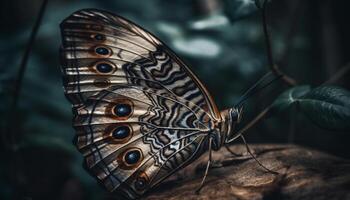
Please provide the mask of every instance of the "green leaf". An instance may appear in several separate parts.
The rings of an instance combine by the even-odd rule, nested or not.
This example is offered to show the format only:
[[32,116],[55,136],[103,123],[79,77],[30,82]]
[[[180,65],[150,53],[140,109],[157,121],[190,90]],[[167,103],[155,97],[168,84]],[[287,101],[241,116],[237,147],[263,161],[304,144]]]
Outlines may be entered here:
[[331,130],[340,131],[350,130],[350,92],[342,88],[333,86],[322,86],[315,88],[311,90],[309,86],[299,86],[290,89],[281,94],[273,103],[271,107],[271,113],[278,113],[288,109],[289,108],[294,105],[297,105],[297,109],[307,116],[313,122],[320,127]]
[[296,103],[300,98],[311,90],[311,87],[307,85],[302,85],[304,86],[299,86],[289,89],[284,92],[272,103],[271,110],[270,112],[273,113],[279,113],[286,110]]
[[306,94],[298,101],[300,110],[311,120],[316,124],[321,127],[326,129],[342,131],[350,130],[350,92],[342,88],[333,86],[321,86],[312,90]]

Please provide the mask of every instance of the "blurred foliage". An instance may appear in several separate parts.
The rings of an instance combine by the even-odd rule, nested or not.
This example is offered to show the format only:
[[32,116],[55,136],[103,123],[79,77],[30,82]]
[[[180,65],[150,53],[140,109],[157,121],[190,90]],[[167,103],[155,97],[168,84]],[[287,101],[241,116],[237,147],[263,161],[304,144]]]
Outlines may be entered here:
[[246,17],[250,15],[256,11],[261,7],[260,4],[261,3],[260,0],[224,0],[224,10],[227,15],[231,20],[231,21],[235,21],[242,18]]
[[[28,63],[19,100],[19,111],[16,119],[9,121],[12,90],[21,58],[41,2],[32,0],[2,1],[1,12],[0,55],[0,111],[1,151],[2,161],[0,165],[0,199],[100,199],[106,195],[100,187],[96,187],[96,181],[86,173],[81,166],[82,158],[71,143],[74,133],[71,123],[72,115],[69,104],[63,94],[58,55],[60,40],[59,22],[76,10],[89,7],[109,10],[133,21],[155,34],[175,51],[183,59],[205,84],[221,109],[232,106],[242,93],[267,71],[264,38],[262,32],[260,15],[257,11],[254,0],[175,0],[171,1],[155,0],[140,1],[136,0],[121,1],[107,0],[103,1],[91,0],[80,1],[68,0],[53,0],[49,2],[41,27]],[[328,0],[318,2],[302,1],[303,8],[294,13],[296,1],[291,0],[271,1],[268,6],[269,28],[272,34],[272,44],[276,61],[283,64],[282,70],[302,83],[313,85],[319,85],[329,78],[344,63],[350,60],[347,50],[348,34],[348,14],[346,1],[334,3]],[[290,134],[294,135],[294,142],[316,148],[349,158],[348,143],[349,135],[341,132],[335,136],[332,131],[320,129],[297,112],[289,112],[266,120],[250,130],[247,138],[249,142],[276,142],[280,143],[289,142]],[[244,109],[244,124],[275,99],[279,93],[288,87],[281,82],[272,86],[248,100]],[[344,104],[335,103],[330,95],[321,100],[331,104],[331,110],[304,109],[315,122],[329,118],[314,118],[322,116],[324,112],[332,113],[348,109],[348,98]],[[349,81],[342,78],[337,84],[349,89]],[[293,22],[297,16],[302,16],[302,20],[294,22],[299,26],[297,31],[293,32]],[[299,98],[305,88],[298,92],[294,87],[291,94],[296,94],[295,98]],[[316,99],[324,98],[315,93],[309,93],[309,98]],[[291,102],[283,102],[281,106],[289,106]],[[5,147],[12,143],[11,150]],[[332,127],[338,126],[335,122]]]

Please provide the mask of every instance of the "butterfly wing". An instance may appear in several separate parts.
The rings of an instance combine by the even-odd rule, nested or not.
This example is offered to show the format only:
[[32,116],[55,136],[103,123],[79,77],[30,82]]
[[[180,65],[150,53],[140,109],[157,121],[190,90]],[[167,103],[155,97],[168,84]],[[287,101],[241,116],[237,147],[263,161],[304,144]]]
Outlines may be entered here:
[[65,93],[73,105],[73,112],[75,113],[74,126],[77,132],[76,145],[84,156],[86,166],[91,173],[106,186],[109,191],[117,191],[130,198],[134,198],[141,195],[146,191],[180,168],[184,166],[204,152],[208,133],[212,130],[214,121],[220,118],[216,107],[208,93],[196,77],[178,58],[172,51],[151,34],[125,19],[107,12],[93,9],[86,9],[74,13],[61,23],[63,43],[61,50],[61,56]]

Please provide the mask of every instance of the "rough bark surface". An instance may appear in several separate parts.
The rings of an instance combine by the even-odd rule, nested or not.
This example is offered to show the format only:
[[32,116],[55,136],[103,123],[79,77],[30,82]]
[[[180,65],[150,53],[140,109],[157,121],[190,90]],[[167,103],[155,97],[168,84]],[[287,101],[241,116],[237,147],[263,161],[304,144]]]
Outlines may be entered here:
[[317,151],[293,145],[252,145],[250,146],[261,163],[268,168],[279,173],[277,175],[267,172],[254,161],[247,153],[244,145],[235,145],[229,148],[243,156],[235,157],[224,148],[217,152],[213,152],[213,166],[210,170],[205,185],[199,194],[195,194],[195,190],[199,187],[205,168],[208,157],[208,155],[204,155],[200,159],[169,179],[158,187],[153,189],[152,193],[145,197],[146,200],[189,200],[193,199],[204,200],[210,199],[235,200],[264,200],[277,199],[281,200],[286,199],[298,200],[307,199],[315,199],[319,200],[326,199],[350,199],[350,161]]

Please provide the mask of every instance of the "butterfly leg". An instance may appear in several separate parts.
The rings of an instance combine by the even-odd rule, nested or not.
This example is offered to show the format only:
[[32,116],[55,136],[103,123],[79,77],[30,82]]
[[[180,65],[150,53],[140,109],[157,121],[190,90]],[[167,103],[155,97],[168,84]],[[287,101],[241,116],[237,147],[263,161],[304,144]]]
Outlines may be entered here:
[[258,160],[254,155],[251,150],[247,143],[246,142],[246,141],[243,135],[240,135],[240,136],[244,143],[248,152],[255,161],[264,169],[269,172],[273,174],[278,174],[280,173],[271,170],[266,167],[259,161]]
[[240,154],[238,154],[232,151],[228,145],[228,144],[223,145],[225,146],[226,150],[232,154],[233,156],[238,157],[243,156]]
[[205,173],[202,180],[200,185],[198,189],[196,190],[196,194],[199,194],[200,190],[203,188],[206,178],[208,174],[209,169],[212,161],[212,139],[213,141],[212,137],[209,137],[209,157],[206,168]]

